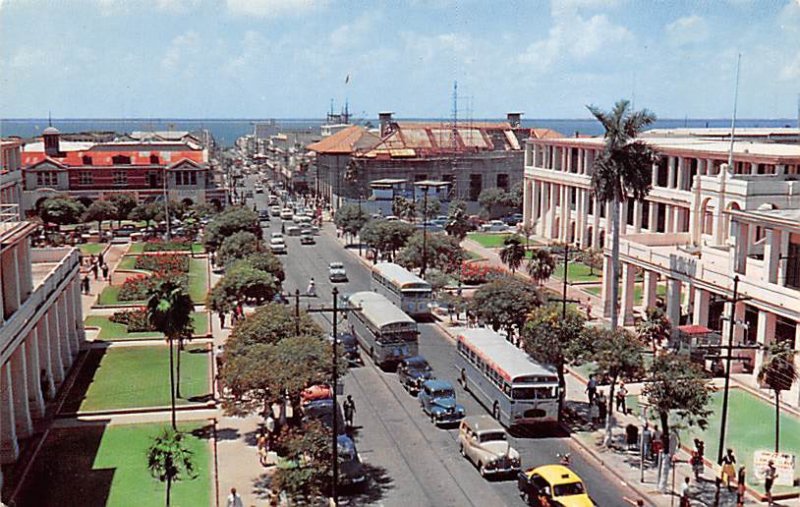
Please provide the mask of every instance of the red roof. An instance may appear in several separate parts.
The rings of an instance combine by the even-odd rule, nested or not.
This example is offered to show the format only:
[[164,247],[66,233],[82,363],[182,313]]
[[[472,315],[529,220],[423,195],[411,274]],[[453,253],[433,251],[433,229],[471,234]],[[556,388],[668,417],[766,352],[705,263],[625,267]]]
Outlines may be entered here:
[[[204,150],[192,149],[188,146],[183,149],[176,149],[174,142],[168,145],[148,144],[132,144],[115,146],[115,142],[91,146],[84,150],[71,150],[60,153],[61,156],[49,156],[43,151],[22,151],[22,167],[29,167],[37,164],[47,159],[68,167],[79,167],[88,166],[95,167],[125,165],[137,166],[146,165],[172,165],[183,160],[189,160],[203,164]],[[113,162],[115,156],[125,156],[130,158],[130,162]],[[90,157],[91,160],[84,161],[84,157]],[[152,155],[158,159],[151,159]]]
[[679,332],[689,335],[698,335],[707,334],[712,332],[712,330],[704,326],[696,325],[684,325],[678,327]]
[[308,145],[307,149],[318,153],[333,154],[350,154],[363,149],[368,149],[376,145],[380,140],[377,136],[369,132],[363,127],[354,125],[343,129],[315,143]]

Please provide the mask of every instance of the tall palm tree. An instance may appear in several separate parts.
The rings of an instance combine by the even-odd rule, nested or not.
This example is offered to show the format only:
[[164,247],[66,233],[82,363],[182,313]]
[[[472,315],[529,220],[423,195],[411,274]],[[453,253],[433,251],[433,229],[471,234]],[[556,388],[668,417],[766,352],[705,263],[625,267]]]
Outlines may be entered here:
[[798,378],[798,372],[794,362],[794,356],[796,352],[791,347],[791,343],[787,341],[776,342],[770,347],[769,356],[763,363],[758,373],[758,380],[774,391],[775,397],[776,418],[775,421],[775,452],[779,453],[780,421],[780,393],[785,390],[789,390]]
[[[193,308],[192,300],[183,288],[178,284],[172,281],[162,281],[151,294],[147,306],[148,319],[154,329],[164,334],[168,340],[169,346],[170,372],[170,386],[172,421],[173,429],[176,429],[175,400],[176,394],[180,397],[179,388],[176,392],[174,369],[174,358],[173,345],[175,340],[181,340],[191,333],[192,328],[191,315]],[[178,383],[180,379],[180,369],[177,373]]]
[[516,236],[509,236],[504,241],[504,247],[499,254],[501,261],[509,267],[513,273],[520,267],[525,256],[525,248],[521,243],[520,239]]
[[652,184],[652,164],[654,160],[654,153],[642,142],[636,140],[637,135],[647,126],[655,122],[656,116],[647,110],[632,111],[628,100],[619,100],[609,113],[594,106],[586,106],[589,110],[603,126],[605,130],[605,147],[603,153],[595,160],[592,177],[592,186],[600,201],[611,203],[610,215],[607,219],[611,225],[612,249],[611,276],[612,280],[610,297],[611,305],[611,328],[615,329],[618,324],[617,302],[619,291],[619,207],[629,194],[636,200],[642,201],[649,192]]
[[166,426],[158,436],[154,437],[147,453],[148,468],[152,476],[162,482],[166,482],[166,506],[170,507],[171,488],[173,483],[187,477],[191,479],[196,477],[192,451],[188,449],[183,441],[184,434]]
[[533,252],[531,259],[527,262],[527,270],[529,275],[540,285],[551,276],[555,269],[556,263],[555,259],[548,249],[540,248]]

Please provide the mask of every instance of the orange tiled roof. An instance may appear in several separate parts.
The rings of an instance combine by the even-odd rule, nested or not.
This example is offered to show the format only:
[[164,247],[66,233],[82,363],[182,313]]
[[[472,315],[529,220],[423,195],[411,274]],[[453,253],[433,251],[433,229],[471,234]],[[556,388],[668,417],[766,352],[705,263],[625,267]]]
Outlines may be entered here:
[[306,146],[308,150],[318,153],[335,154],[349,154],[357,151],[369,149],[378,144],[380,140],[377,136],[369,132],[363,127],[354,125],[343,129],[330,136],[326,137],[319,141]]
[[[162,151],[158,149],[158,145],[136,145],[111,149],[112,144],[94,145],[90,149],[63,152],[61,157],[48,156],[44,151],[26,151],[22,153],[22,166],[33,166],[47,159],[56,161],[62,165],[70,167],[85,166],[114,166],[113,157],[120,155],[130,157],[130,165],[169,165],[184,160],[188,160],[203,164],[203,151],[190,149]],[[158,164],[151,161],[151,155],[158,156]],[[91,157],[91,163],[84,163],[83,156]],[[169,153],[169,160],[164,154]]]

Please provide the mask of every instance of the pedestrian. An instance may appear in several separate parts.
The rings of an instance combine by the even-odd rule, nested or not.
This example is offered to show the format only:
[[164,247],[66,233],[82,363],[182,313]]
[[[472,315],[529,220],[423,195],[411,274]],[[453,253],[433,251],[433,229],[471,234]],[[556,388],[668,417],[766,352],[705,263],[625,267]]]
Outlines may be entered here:
[[597,423],[599,419],[599,405],[595,402],[594,402],[589,405],[589,416],[592,423],[593,424]]
[[735,468],[736,460],[732,449],[728,447],[726,455],[724,455],[722,460],[721,477],[722,481],[725,483],[728,490],[732,492],[731,481],[735,476],[736,472]]
[[616,410],[623,414],[627,414],[626,403],[626,399],[628,392],[625,386],[624,382],[620,382],[619,388],[615,396],[616,400]]
[[736,507],[743,507],[745,502],[746,482],[746,470],[744,465],[740,465],[737,477],[737,500]]
[[769,460],[767,468],[764,471],[764,475],[765,481],[764,485],[768,506],[772,506],[773,504],[772,492],[771,492],[776,476],[776,470],[773,460]]
[[95,255],[93,254],[91,254],[89,260],[89,265],[90,267],[95,264]]
[[588,298],[587,300],[586,309],[586,320],[591,320],[592,318],[592,306],[591,302]]
[[653,435],[649,427],[649,423],[645,422],[641,435],[641,450],[644,460],[649,459],[651,455],[651,447]]
[[243,502],[241,496],[237,492],[236,487],[230,489],[230,494],[227,499],[226,507],[244,507]]
[[704,442],[696,437],[694,440],[695,449],[692,453],[691,462],[692,467],[696,482],[699,481],[701,476],[703,472],[704,464]]
[[271,408],[267,412],[265,420],[265,426],[267,438],[267,446],[268,450],[272,449],[274,442],[275,435],[276,429],[276,423],[273,417]]
[[263,431],[259,435],[257,439],[257,450],[259,458],[259,461],[262,466],[266,467],[268,463],[267,457],[268,447],[268,441],[267,437]]
[[104,256],[103,252],[100,252],[98,255],[97,260],[98,264],[102,265],[106,264],[104,262]]
[[108,281],[109,277],[109,266],[106,264],[102,264],[101,268],[104,280]]
[[225,312],[223,311],[219,311],[218,314],[221,329],[224,329],[225,327]]
[[282,221],[281,228],[281,233],[284,234],[285,234],[285,225]]
[[597,392],[597,383],[595,379],[594,375],[590,375],[585,391],[588,396],[588,401],[590,405],[592,405]]
[[355,405],[351,395],[347,395],[346,400],[343,405],[346,428],[350,430],[353,426],[353,418],[356,411]]
[[97,281],[98,279],[99,267],[97,263],[96,262],[92,264],[91,269],[92,274],[93,272],[94,280]]
[[689,498],[690,486],[690,478],[687,476],[681,486],[680,493],[680,507],[690,507],[691,503]]
[[83,289],[83,291],[85,295],[89,295],[90,293],[90,280],[88,275],[89,274],[85,275],[82,281]]

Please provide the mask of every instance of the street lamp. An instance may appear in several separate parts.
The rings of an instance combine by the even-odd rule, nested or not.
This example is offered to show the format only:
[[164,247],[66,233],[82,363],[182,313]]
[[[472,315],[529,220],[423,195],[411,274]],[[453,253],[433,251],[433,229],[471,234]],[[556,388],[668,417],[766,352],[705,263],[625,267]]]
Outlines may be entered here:
[[423,200],[423,235],[422,258],[422,263],[420,271],[420,276],[424,278],[427,267],[427,220],[428,189],[433,188],[437,190],[448,185],[447,182],[423,180],[424,181],[415,182],[414,186],[422,189],[424,193]]

